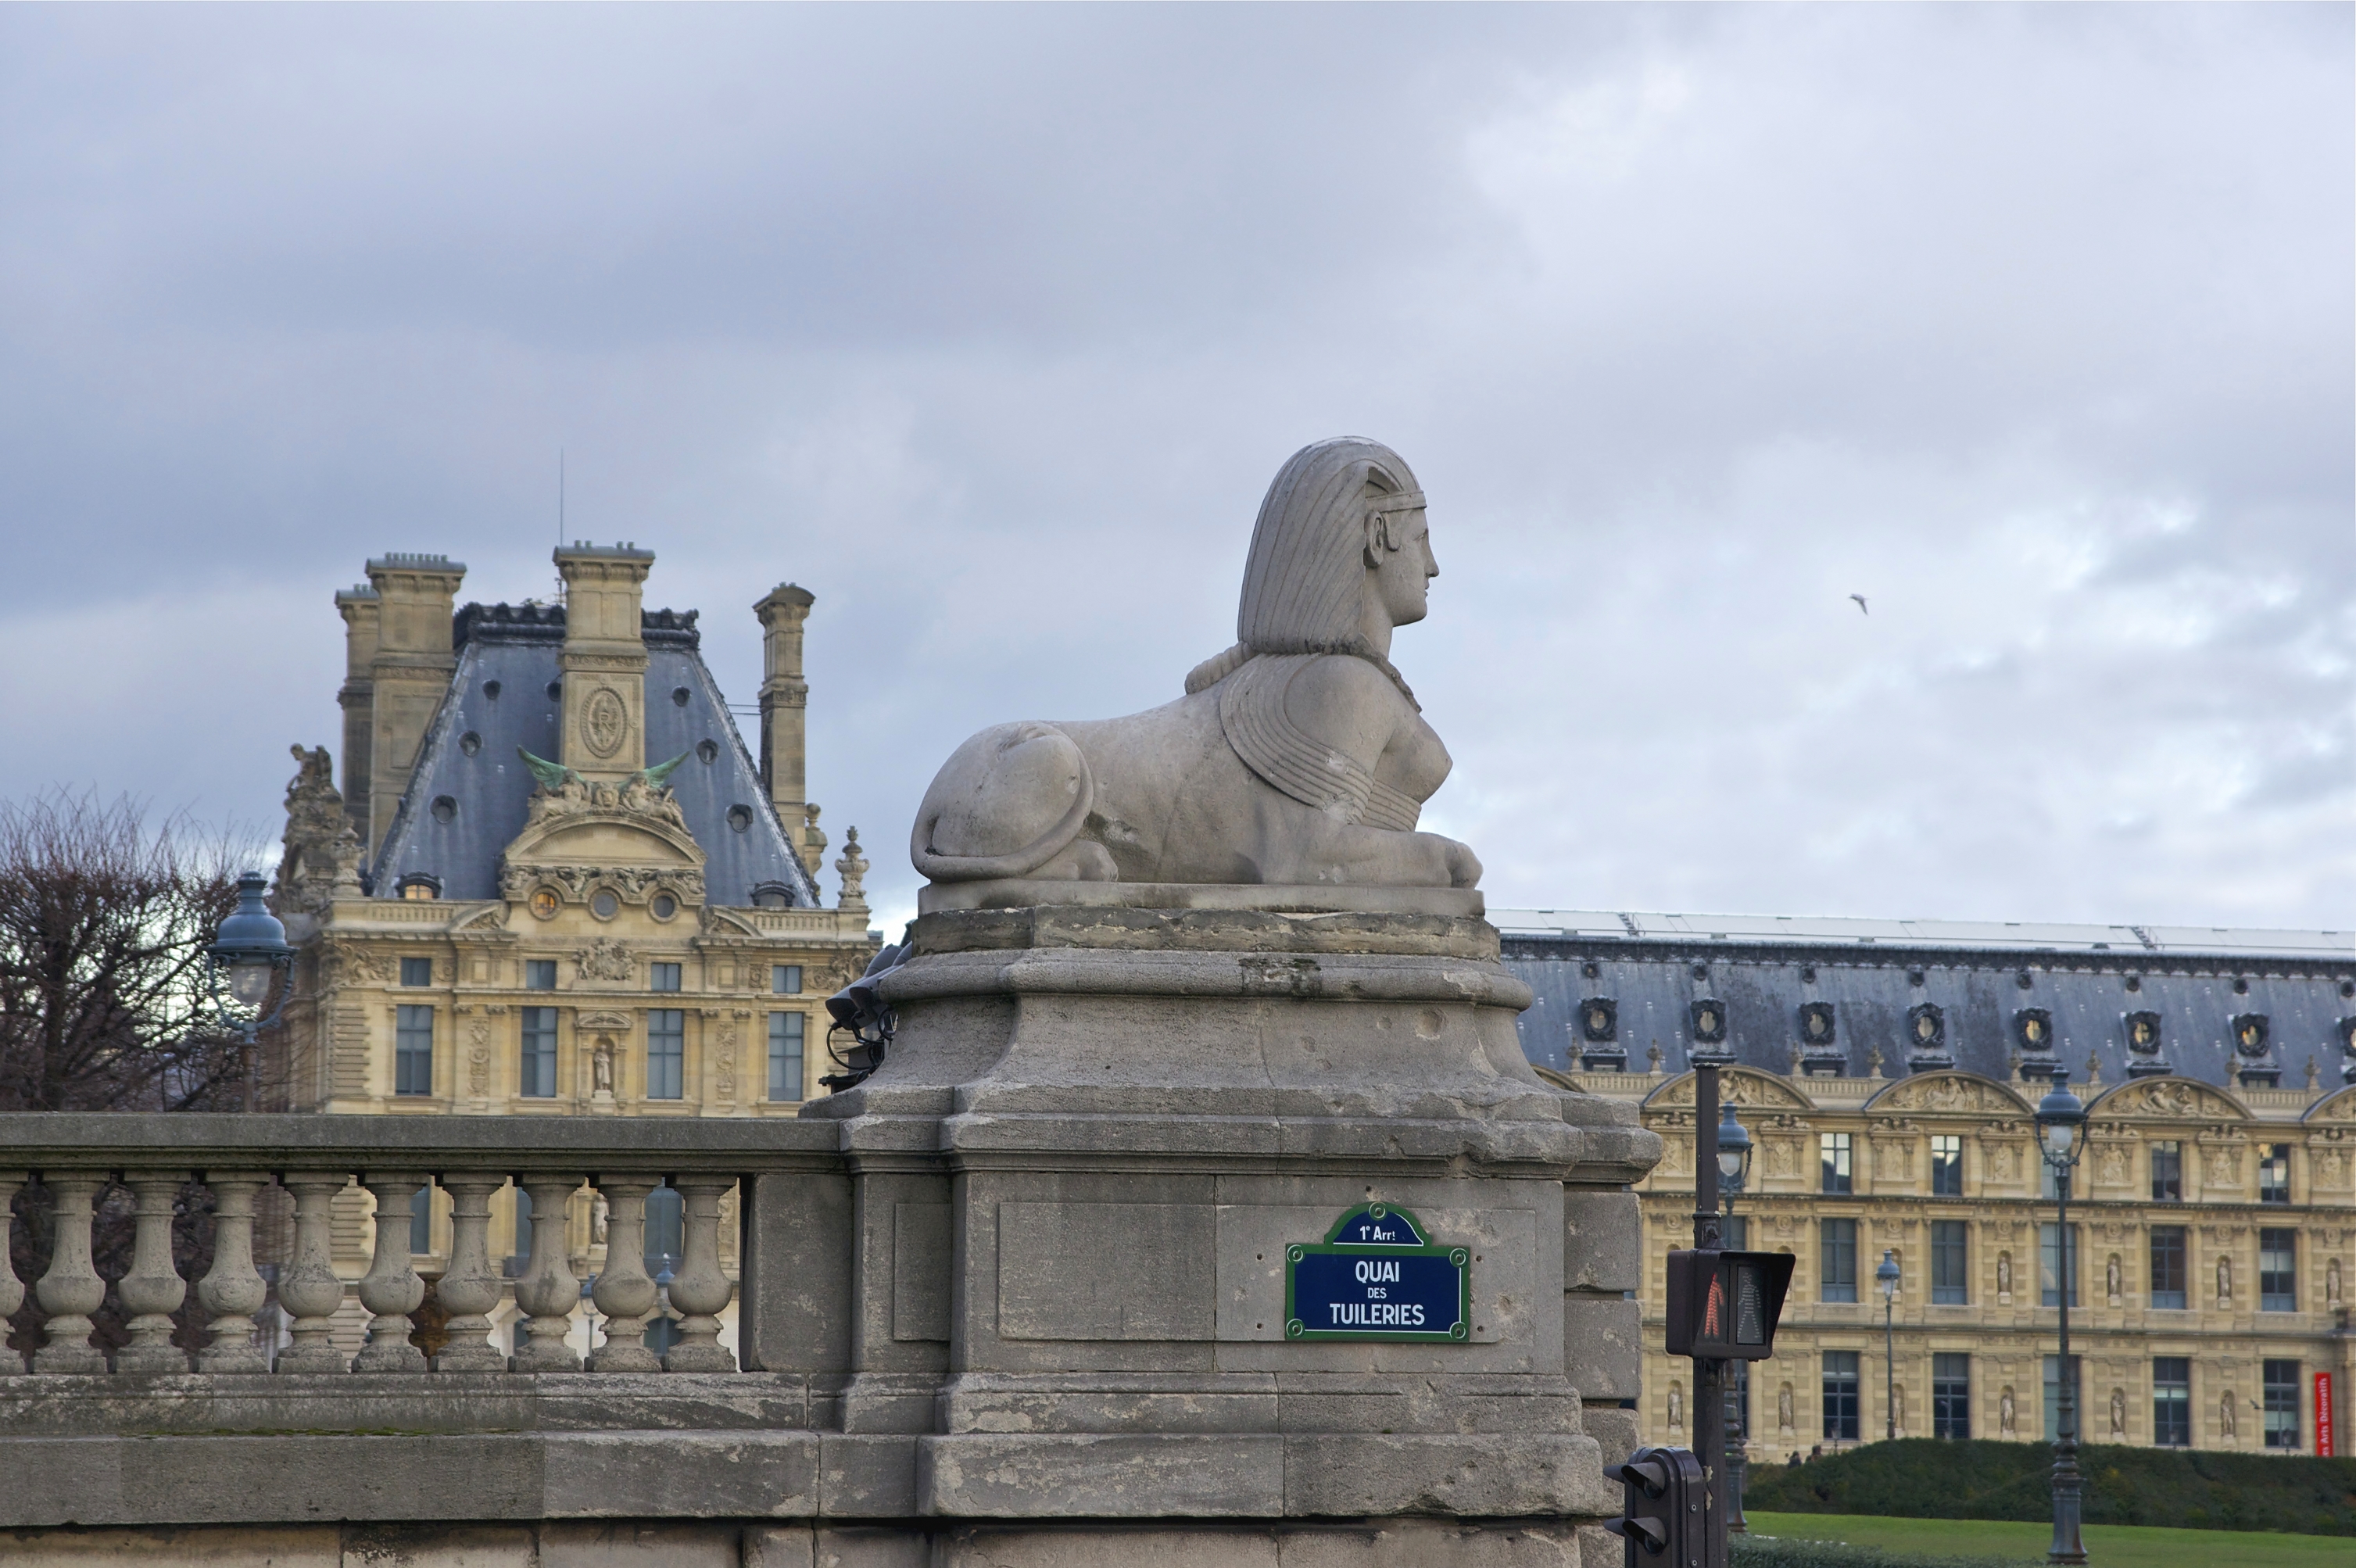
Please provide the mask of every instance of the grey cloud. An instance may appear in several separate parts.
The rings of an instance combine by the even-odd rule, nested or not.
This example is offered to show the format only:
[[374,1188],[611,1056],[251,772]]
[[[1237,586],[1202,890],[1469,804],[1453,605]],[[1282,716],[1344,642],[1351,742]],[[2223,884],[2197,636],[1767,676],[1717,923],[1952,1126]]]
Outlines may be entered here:
[[[0,581],[0,720],[56,773],[256,819],[275,806],[288,739],[331,740],[338,636],[327,596],[383,548],[448,549],[486,599],[545,592],[559,446],[570,468],[569,532],[654,545],[656,601],[703,607],[711,657],[739,701],[758,681],[751,599],[787,576],[813,588],[814,793],[882,852],[870,889],[907,904],[898,833],[936,761],[982,722],[1146,706],[1228,639],[1242,546],[1268,475],[1301,441],[1351,430],[1398,445],[1437,499],[1435,619],[1402,635],[1398,656],[1459,761],[1431,815],[1483,849],[1497,902],[2337,925],[2351,851],[2356,480],[2351,20],[2329,8],[1582,8],[26,10],[0,13],[0,483],[17,570]],[[234,702],[174,637],[218,651],[252,696]]]

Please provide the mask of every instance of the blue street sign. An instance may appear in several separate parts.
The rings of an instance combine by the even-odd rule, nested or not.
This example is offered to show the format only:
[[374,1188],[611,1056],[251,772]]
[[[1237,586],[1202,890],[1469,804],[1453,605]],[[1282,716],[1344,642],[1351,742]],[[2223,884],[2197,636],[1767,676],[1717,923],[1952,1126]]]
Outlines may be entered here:
[[1432,1245],[1420,1222],[1408,1211],[1383,1204],[1365,1204],[1349,1210],[1334,1224],[1323,1242],[1292,1244],[1287,1248],[1286,1337],[1294,1340],[1465,1341],[1469,1337],[1469,1257],[1465,1248]]

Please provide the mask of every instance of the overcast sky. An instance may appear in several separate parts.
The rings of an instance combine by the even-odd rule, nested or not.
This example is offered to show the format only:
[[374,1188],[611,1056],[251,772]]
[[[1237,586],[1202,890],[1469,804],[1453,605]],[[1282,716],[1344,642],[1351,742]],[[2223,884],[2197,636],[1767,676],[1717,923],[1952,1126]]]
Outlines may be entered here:
[[811,788],[830,831],[863,830],[879,912],[913,908],[905,831],[931,772],[968,732],[1012,717],[1099,717],[1171,700],[1190,666],[1229,643],[1245,542],[1268,479],[1303,442],[1349,433],[1397,446],[1432,498],[1434,612],[1394,650],[1457,764],[1424,821],[1476,846],[1494,905],[2341,928],[2356,925],[2356,53],[2348,7],[1591,7],[0,9],[0,722],[15,794],[66,783],[276,828],[291,742],[339,744],[337,589],[385,550],[442,551],[468,563],[467,598],[546,595],[563,450],[570,535],[654,548],[648,603],[702,609],[706,655],[734,702],[758,688],[757,596],[786,578],[810,588]]

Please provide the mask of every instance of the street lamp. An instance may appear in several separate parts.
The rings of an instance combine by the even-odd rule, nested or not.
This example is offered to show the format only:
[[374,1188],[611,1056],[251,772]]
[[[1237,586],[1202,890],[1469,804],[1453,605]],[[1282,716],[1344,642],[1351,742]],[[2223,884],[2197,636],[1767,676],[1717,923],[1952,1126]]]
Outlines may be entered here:
[[207,986],[219,1024],[240,1032],[245,1047],[246,1085],[243,1110],[253,1111],[257,1081],[256,1038],[260,1031],[275,1024],[283,1014],[292,991],[291,984],[278,984],[276,1004],[265,1010],[275,983],[289,974],[296,950],[286,942],[284,924],[264,907],[265,876],[250,871],[239,878],[237,910],[220,922],[213,942],[207,950]]
[[[1716,1155],[1725,1214],[1731,1221],[1735,1198],[1744,1191],[1753,1151],[1753,1140],[1739,1121],[1735,1106],[1730,1099],[1723,1106],[1722,1118],[1717,1129]],[[1747,1533],[1747,1521],[1742,1504],[1747,1435],[1741,1420],[1734,1378],[1728,1378],[1726,1389],[1726,1438],[1725,1452],[1727,1529],[1732,1533]],[[1746,1364],[1740,1374],[1747,1386],[1749,1375]],[[1731,1234],[1730,1222],[1723,1232]]]
[[2057,1299],[2059,1305],[2059,1359],[2055,1461],[2052,1473],[2053,1531],[2047,1562],[2056,1564],[2083,1564],[2087,1561],[2081,1537],[2082,1480],[2076,1465],[2075,1391],[2069,1345],[2069,1314],[2072,1279],[2067,1214],[2072,1169],[2082,1156],[2086,1122],[2085,1105],[2068,1087],[2066,1078],[2057,1073],[2051,1091],[2041,1101],[2036,1112],[2041,1156],[2053,1172],[2057,1202]]
[[1885,1369],[1886,1438],[1895,1440],[1894,1392],[1894,1332],[1893,1324],[1894,1298],[1901,1283],[1901,1271],[1895,1262],[1892,1250],[1885,1249],[1883,1259],[1875,1271],[1875,1280],[1885,1305]]
[[1753,1146],[1751,1137],[1739,1121],[1735,1105],[1730,1101],[1724,1105],[1717,1139],[1717,1161],[1728,1214],[1731,1214],[1733,1198],[1744,1191],[1751,1160]]

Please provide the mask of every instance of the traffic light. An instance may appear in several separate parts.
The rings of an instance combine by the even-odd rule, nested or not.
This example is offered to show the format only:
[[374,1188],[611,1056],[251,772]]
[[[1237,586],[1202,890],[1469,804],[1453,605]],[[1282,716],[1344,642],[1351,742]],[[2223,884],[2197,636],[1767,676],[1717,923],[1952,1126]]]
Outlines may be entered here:
[[1709,1561],[1709,1490],[1700,1461],[1689,1449],[1645,1446],[1637,1450],[1626,1463],[1609,1467],[1605,1475],[1623,1485],[1623,1515],[1603,1520],[1603,1528],[1623,1538],[1625,1568],[1723,1568]]
[[1688,1250],[1670,1252],[1667,1262],[1666,1351],[1668,1355],[1715,1359],[1761,1360],[1772,1358],[1773,1339],[1795,1262],[1790,1253]]

